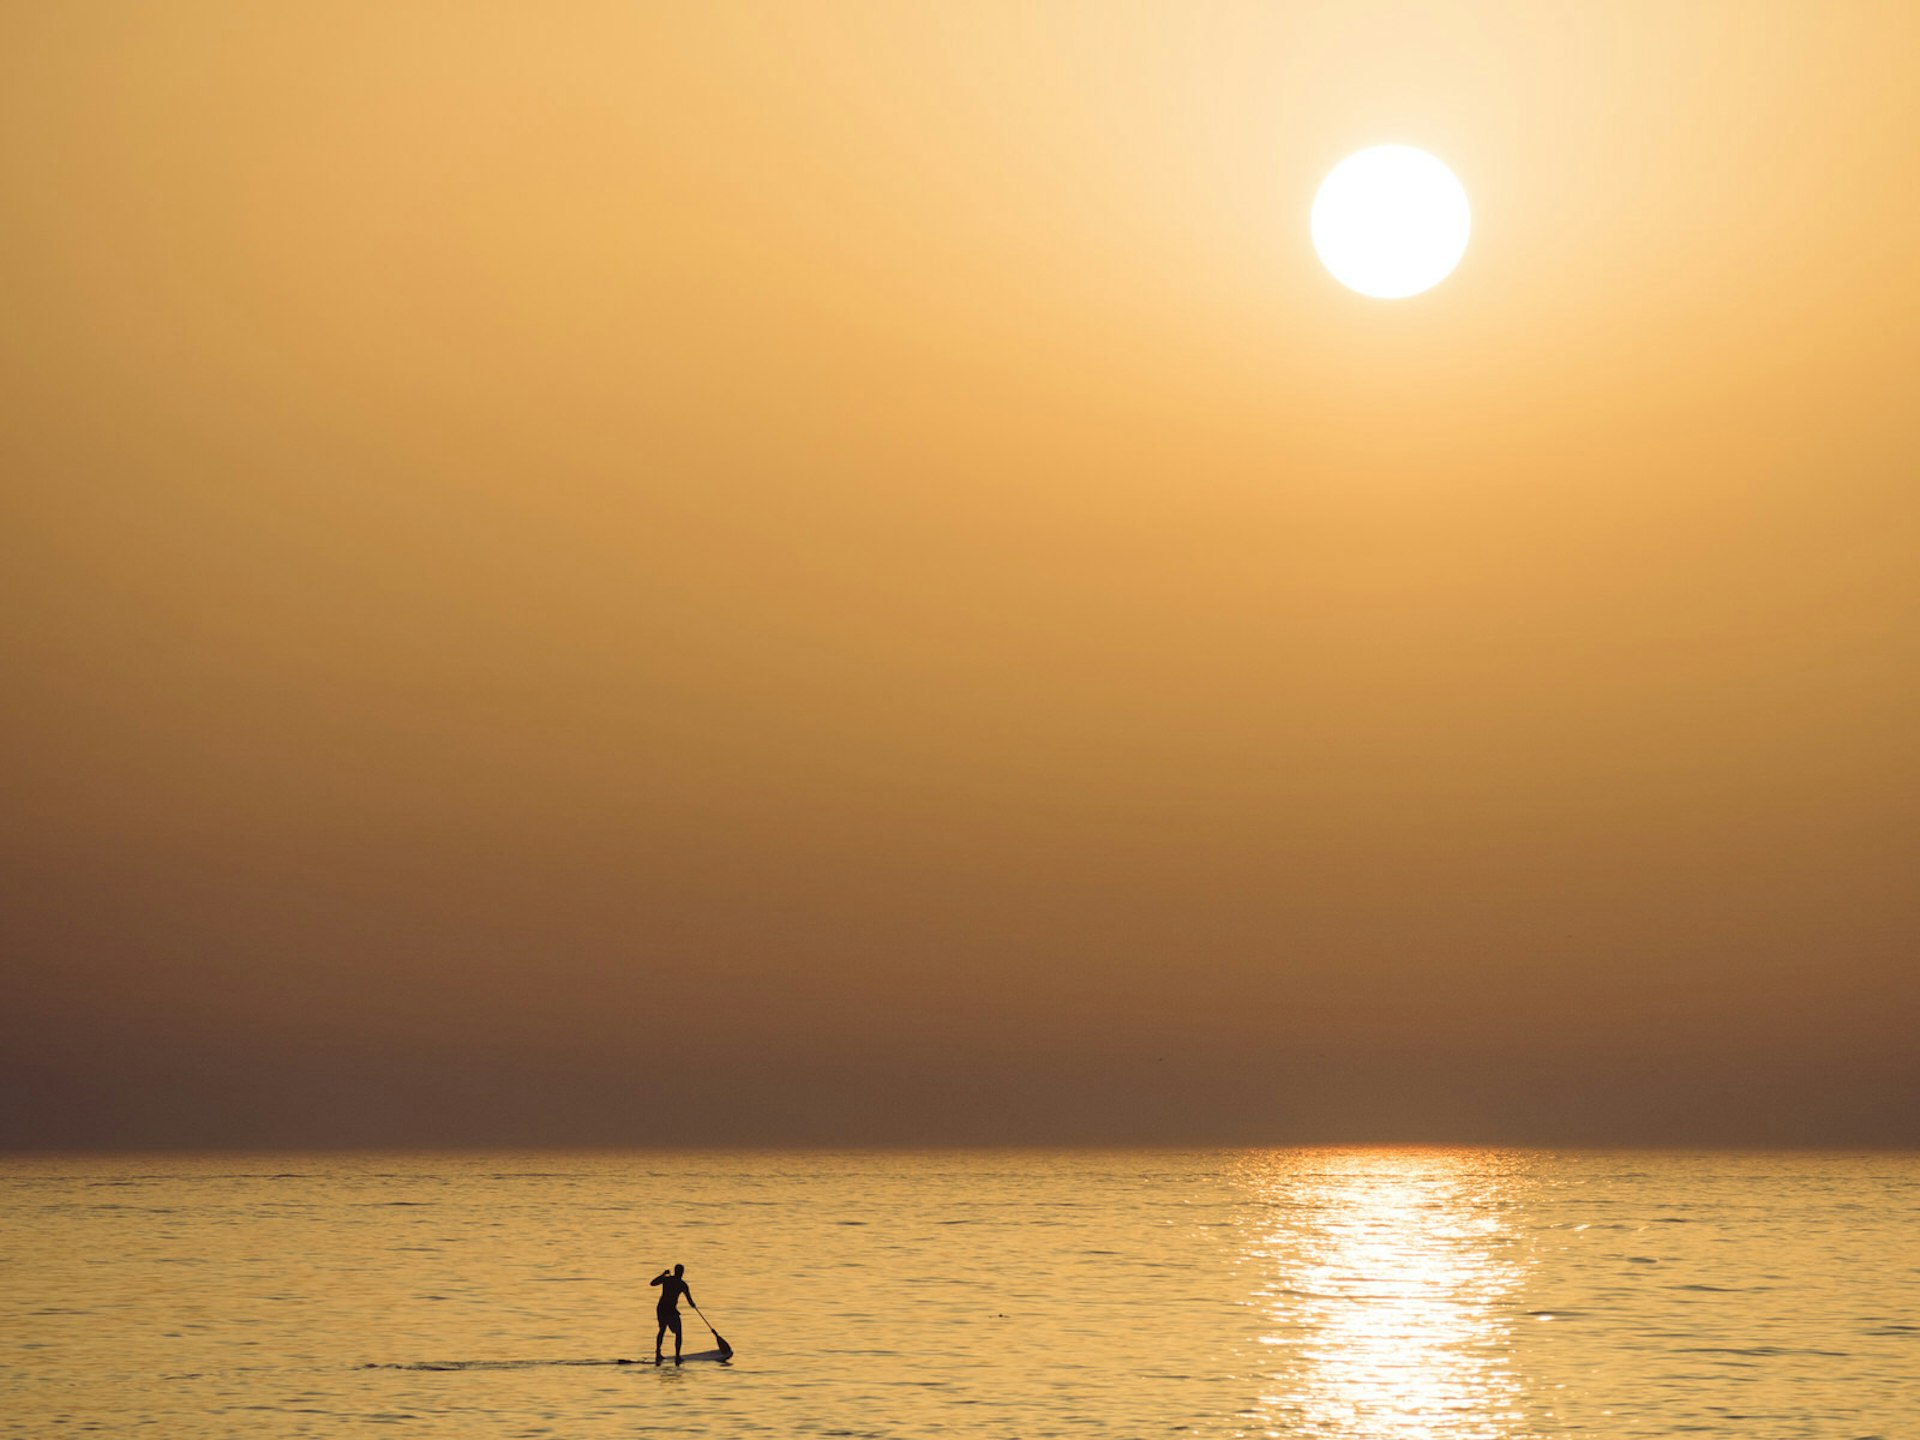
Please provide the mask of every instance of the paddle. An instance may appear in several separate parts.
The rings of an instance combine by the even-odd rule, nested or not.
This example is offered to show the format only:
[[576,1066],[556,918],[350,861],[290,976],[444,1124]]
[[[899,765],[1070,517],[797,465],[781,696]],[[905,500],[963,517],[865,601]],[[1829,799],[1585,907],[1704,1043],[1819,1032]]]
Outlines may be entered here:
[[722,1360],[730,1358],[733,1353],[733,1349],[728,1343],[714,1328],[697,1306],[688,1295],[688,1303],[700,1317],[711,1333],[720,1351]]

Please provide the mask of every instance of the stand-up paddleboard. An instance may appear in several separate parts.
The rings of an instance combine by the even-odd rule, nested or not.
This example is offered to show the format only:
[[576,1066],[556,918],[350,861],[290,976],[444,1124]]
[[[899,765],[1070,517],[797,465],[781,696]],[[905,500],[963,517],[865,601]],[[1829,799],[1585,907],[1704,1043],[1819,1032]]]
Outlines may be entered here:
[[[684,1353],[679,1357],[678,1363],[712,1362],[725,1363],[732,1359],[733,1351],[714,1349],[700,1352]],[[671,1366],[677,1362],[671,1355],[665,1355],[657,1362],[651,1359],[621,1359],[615,1363],[623,1365],[635,1365],[650,1366],[657,1363],[664,1367]]]

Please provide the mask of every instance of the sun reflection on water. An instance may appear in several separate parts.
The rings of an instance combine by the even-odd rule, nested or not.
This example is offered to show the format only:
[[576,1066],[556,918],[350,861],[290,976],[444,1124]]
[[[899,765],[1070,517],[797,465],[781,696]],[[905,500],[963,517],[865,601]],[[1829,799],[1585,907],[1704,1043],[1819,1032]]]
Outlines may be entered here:
[[1523,1423],[1519,1389],[1510,1358],[1512,1299],[1520,1273],[1504,1218],[1508,1202],[1503,1157],[1451,1151],[1348,1151],[1272,1155],[1251,1178],[1266,1203],[1265,1222],[1247,1249],[1264,1353],[1259,1403],[1249,1416],[1267,1436],[1402,1437],[1407,1440],[1511,1440]]

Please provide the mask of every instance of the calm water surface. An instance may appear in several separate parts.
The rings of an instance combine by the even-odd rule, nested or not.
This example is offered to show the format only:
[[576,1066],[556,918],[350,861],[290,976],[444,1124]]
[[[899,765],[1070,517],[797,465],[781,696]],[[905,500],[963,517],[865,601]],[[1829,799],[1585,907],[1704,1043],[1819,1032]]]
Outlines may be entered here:
[[[230,1157],[0,1160],[0,1434],[39,1437],[87,1431],[177,1438],[335,1436],[381,1425],[410,1436],[1296,1436],[1475,1440],[1536,1436],[1920,1436],[1920,1157],[1396,1150],[1225,1152]],[[607,1363],[652,1354],[651,1275],[684,1260],[695,1297],[739,1352],[733,1364],[660,1369]],[[690,1314],[688,1351],[712,1344]]]

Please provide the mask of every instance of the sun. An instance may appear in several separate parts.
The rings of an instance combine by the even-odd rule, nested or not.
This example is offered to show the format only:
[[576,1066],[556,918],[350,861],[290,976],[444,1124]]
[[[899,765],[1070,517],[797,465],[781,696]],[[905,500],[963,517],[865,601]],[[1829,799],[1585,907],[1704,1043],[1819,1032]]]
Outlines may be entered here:
[[1350,155],[1333,168],[1319,188],[1310,214],[1313,245],[1323,264],[1342,284],[1364,295],[1381,299],[1399,299],[1425,292],[1452,273],[1467,247],[1471,219],[1466,192],[1445,164],[1414,146],[1379,145]]

